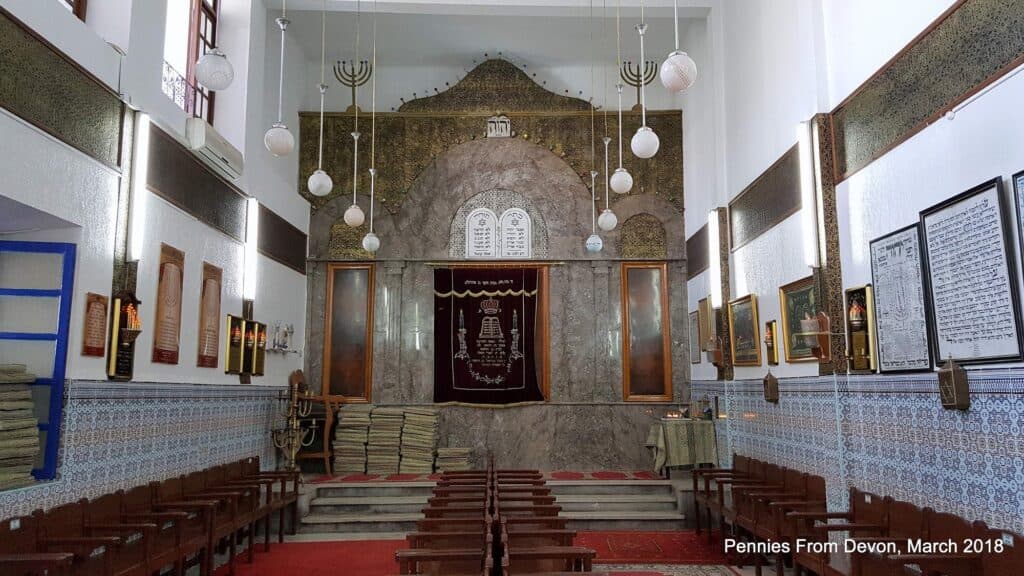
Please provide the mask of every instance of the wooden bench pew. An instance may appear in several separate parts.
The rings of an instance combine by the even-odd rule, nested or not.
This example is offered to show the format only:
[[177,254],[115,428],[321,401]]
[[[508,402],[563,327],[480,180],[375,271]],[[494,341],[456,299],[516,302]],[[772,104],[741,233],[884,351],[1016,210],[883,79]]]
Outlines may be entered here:
[[38,515],[38,540],[44,552],[70,552],[75,555],[71,573],[85,575],[143,576],[147,574],[146,534],[130,545],[122,535],[112,535],[102,529],[98,535],[87,527],[85,499],[53,508]]
[[[702,532],[701,508],[707,509],[709,498],[713,498],[718,493],[711,490],[711,484],[714,479],[719,478],[749,477],[750,473],[750,465],[751,459],[738,454],[733,454],[733,466],[729,468],[695,468],[692,472],[692,492],[694,499],[694,513],[697,533]],[[710,512],[708,512],[708,528],[710,531]]]
[[[47,543],[40,539],[39,522],[41,510],[29,516],[7,519],[0,523],[0,574],[71,575],[75,561],[75,551],[79,546],[71,546],[63,547]],[[87,558],[92,549],[82,546]]]
[[[796,537],[801,537],[813,541],[827,541],[829,532],[836,531],[845,532],[851,537],[883,536],[888,528],[888,517],[891,504],[891,498],[861,491],[854,487],[850,487],[847,511],[830,513],[823,510],[795,510],[786,514],[791,533]],[[793,555],[794,566],[798,575],[807,570],[820,575],[824,574],[832,559],[829,554],[801,550]],[[838,559],[833,569],[839,569],[850,564],[849,558]]]
[[189,558],[193,556],[202,576],[207,576],[208,563],[207,556],[208,545],[212,523],[212,514],[207,514],[205,508],[189,510],[154,509],[155,497],[153,485],[146,485],[123,491],[121,500],[123,520],[127,522],[151,522],[159,525],[158,539],[169,538],[173,534],[175,575],[182,574],[189,564]]

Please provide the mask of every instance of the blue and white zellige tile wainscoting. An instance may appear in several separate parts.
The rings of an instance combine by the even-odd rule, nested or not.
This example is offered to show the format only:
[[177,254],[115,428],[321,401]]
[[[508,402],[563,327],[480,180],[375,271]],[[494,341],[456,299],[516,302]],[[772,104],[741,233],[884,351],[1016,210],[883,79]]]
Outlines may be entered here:
[[733,452],[808,471],[817,471],[827,477],[829,510],[846,510],[848,488],[852,486],[986,522],[991,526],[1024,533],[1024,369],[970,370],[971,406],[968,411],[945,410],[939,403],[936,374],[913,374],[893,376],[832,376],[780,379],[780,403],[765,403],[761,380],[693,381],[692,399],[719,396],[720,411],[728,416],[716,422],[721,463],[729,463]]
[[279,418],[277,396],[284,387],[247,385],[209,385],[150,383],[120,383],[70,380],[65,392],[65,410],[57,479],[21,489],[0,492],[0,519],[27,514],[36,509],[45,509],[82,498],[88,498],[251,456],[259,455],[264,466],[272,465],[276,456],[269,430]]

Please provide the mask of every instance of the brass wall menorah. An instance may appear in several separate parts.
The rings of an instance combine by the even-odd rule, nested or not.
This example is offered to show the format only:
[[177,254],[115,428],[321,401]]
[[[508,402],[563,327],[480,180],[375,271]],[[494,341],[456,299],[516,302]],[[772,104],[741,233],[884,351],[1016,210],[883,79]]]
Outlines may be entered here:
[[335,78],[343,85],[351,89],[352,99],[352,104],[345,112],[355,112],[358,108],[356,101],[356,89],[361,86],[367,83],[373,74],[373,65],[365,59],[359,62],[344,60],[338,60],[333,67]]
[[631,86],[636,88],[637,94],[637,103],[631,109],[638,112],[641,108],[641,88],[651,83],[657,77],[658,63],[655,61],[644,61],[642,73],[641,72],[641,66],[630,61],[624,61],[620,69],[620,76],[624,82]]

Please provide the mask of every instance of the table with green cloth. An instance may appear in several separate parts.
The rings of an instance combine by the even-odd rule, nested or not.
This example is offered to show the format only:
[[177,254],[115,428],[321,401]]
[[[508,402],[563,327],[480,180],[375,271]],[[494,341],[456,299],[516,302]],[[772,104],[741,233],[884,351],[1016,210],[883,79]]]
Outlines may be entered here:
[[714,422],[709,420],[701,420],[664,418],[650,426],[646,446],[653,450],[655,471],[661,474],[666,468],[682,466],[696,466],[700,464],[708,464],[717,465],[717,451]]

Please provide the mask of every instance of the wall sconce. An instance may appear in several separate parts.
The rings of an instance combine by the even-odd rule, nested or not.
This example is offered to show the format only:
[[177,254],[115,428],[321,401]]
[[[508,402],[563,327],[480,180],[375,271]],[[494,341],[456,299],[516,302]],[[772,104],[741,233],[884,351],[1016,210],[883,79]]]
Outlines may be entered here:
[[947,409],[968,410],[970,406],[970,393],[967,372],[950,358],[938,372],[938,380],[941,405]]

